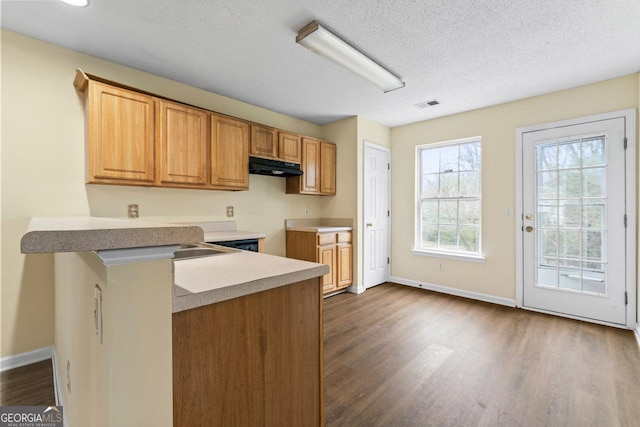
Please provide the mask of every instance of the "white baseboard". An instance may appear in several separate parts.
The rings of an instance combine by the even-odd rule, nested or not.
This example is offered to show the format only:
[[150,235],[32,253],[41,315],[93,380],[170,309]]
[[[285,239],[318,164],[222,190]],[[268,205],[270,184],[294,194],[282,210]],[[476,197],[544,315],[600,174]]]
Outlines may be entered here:
[[4,357],[0,360],[0,372],[7,370],[16,368],[54,358],[54,346],[50,346],[44,348],[16,355]]
[[52,360],[53,376],[55,398],[57,406],[63,406],[63,397],[57,365],[57,360],[54,346],[51,346],[16,355],[4,357],[5,358],[0,359],[0,372],[51,359]]
[[439,285],[432,284],[396,277],[391,277],[388,281],[395,283],[429,290],[442,293],[467,298],[511,307],[515,307],[516,304],[514,299],[503,298],[490,295],[457,289]]
[[[58,366],[57,355],[53,346],[52,348],[52,362],[53,370],[54,390],[56,401],[56,406],[64,406],[62,387],[60,380]],[[65,419],[65,427],[66,425],[66,417]]]

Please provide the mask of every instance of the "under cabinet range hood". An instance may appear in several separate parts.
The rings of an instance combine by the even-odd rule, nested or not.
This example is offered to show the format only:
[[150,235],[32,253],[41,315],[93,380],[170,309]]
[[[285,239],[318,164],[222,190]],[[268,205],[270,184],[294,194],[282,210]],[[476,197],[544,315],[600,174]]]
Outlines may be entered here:
[[249,157],[249,173],[254,174],[273,176],[281,177],[298,176],[304,174],[300,167],[300,164],[275,160],[253,157]]

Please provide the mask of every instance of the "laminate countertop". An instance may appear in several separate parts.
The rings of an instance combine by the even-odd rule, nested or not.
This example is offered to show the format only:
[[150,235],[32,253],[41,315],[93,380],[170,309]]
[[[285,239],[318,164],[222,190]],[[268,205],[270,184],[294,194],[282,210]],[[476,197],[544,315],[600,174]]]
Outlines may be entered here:
[[190,225],[182,225],[147,222],[136,219],[128,219],[89,217],[37,217],[31,219],[27,230],[21,240],[21,252],[26,254],[35,253],[74,252],[135,248],[174,245],[183,243],[202,242],[205,235],[201,227]]
[[200,258],[174,260],[174,280],[172,309],[174,313],[255,293],[274,288],[322,276],[328,273],[330,269],[327,265],[253,252],[236,250],[236,251]]

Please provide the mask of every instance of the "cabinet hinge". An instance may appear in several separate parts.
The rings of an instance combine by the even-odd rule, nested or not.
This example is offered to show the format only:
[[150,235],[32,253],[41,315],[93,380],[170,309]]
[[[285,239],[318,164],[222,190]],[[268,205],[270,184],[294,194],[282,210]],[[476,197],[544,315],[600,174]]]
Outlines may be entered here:
[[628,294],[629,293],[625,292],[625,305],[628,305]]
[[624,137],[624,149],[626,150],[628,146],[628,141],[627,137]]
[[390,217],[390,210],[387,211],[387,216]]
[[[390,170],[390,163],[388,163],[388,170]],[[626,142],[626,137],[625,140]]]
[[388,256],[387,260],[387,264],[390,264],[390,259]]
[[628,225],[628,218],[626,214],[624,216],[624,227],[626,228]]

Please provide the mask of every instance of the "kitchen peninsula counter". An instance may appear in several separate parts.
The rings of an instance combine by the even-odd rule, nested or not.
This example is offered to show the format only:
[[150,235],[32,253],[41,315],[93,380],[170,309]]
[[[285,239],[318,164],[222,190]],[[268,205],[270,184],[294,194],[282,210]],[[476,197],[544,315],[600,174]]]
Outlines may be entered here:
[[238,251],[200,258],[184,259],[174,261],[174,281],[172,307],[174,313],[255,293],[318,277],[327,273],[329,269],[326,265],[246,251]]

